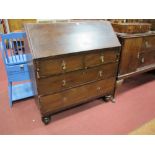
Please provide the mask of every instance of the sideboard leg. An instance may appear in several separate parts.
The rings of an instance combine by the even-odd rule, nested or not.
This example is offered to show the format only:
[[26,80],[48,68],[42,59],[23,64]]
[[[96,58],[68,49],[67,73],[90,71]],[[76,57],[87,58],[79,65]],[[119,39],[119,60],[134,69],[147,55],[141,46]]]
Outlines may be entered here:
[[117,88],[121,86],[123,84],[124,80],[125,79],[119,79],[121,80],[117,80],[116,85]]

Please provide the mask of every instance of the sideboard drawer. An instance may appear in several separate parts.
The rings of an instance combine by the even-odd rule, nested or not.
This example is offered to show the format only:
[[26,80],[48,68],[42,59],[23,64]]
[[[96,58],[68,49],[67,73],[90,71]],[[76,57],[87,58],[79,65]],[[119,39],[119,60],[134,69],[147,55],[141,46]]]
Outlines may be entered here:
[[40,95],[44,94],[53,93],[63,90],[83,84],[90,82],[115,76],[116,75],[117,63],[112,63],[108,64],[102,65],[101,66],[88,69],[84,70],[80,70],[64,74],[58,75],[60,76],[55,76],[44,78],[39,79],[37,80],[38,90],[38,94]]
[[117,60],[117,52],[114,50],[107,50],[105,51],[98,51],[91,53],[87,54],[85,57],[85,65],[86,69],[87,67],[91,67],[107,63],[112,62],[116,62]]
[[71,89],[65,91],[60,93],[39,97],[39,104],[41,111],[42,114],[45,115],[52,112],[56,112],[68,107],[75,105],[84,101],[87,101],[91,99],[106,95],[107,94],[112,92],[114,87],[115,81],[115,77],[104,80],[101,80],[96,82],[85,85]]
[[152,52],[142,53],[140,54],[140,58],[139,67],[143,67],[148,65],[155,64],[155,51],[150,51]]
[[42,60],[38,60],[36,64],[38,66],[36,66],[38,74],[38,77],[44,77],[48,76],[62,73],[67,72],[68,72],[81,69],[83,68],[83,55],[73,55],[75,56],[70,56],[62,58],[55,58],[54,60],[54,58]]
[[155,36],[148,36],[143,38],[142,51],[143,52],[150,50],[155,50]]

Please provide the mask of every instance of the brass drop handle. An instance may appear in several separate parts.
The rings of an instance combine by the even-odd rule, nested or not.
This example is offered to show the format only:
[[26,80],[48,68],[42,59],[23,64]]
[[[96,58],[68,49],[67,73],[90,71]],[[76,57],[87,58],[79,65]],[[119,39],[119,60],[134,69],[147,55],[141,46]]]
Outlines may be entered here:
[[140,53],[138,51],[137,58],[138,60],[140,57]]
[[104,60],[104,55],[101,55],[100,58],[100,59],[103,64]]
[[67,99],[65,96],[63,99],[64,103]]
[[37,78],[40,79],[40,76],[37,70],[36,75],[37,73]]
[[62,80],[62,86],[65,86],[66,84],[66,80]]
[[144,57],[143,59],[142,57],[141,62],[144,63],[145,61]]
[[147,42],[149,41],[145,41],[145,45],[147,48],[150,47],[149,43]]
[[101,87],[97,87],[97,90],[101,90]]
[[23,71],[24,68],[24,65],[22,64],[21,63],[20,67]]
[[99,71],[99,76],[102,77],[103,76],[103,72],[101,71]]
[[66,64],[64,60],[62,62],[62,69],[65,70],[66,68]]

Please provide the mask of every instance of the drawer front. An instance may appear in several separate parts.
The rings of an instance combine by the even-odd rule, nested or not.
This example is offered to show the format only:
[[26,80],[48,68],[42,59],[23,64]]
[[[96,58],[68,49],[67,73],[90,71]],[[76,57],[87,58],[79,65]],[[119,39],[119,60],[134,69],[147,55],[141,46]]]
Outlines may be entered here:
[[108,50],[106,51],[102,51],[104,52],[99,51],[92,53],[86,55],[85,58],[85,66],[86,68],[95,66],[111,62],[116,62],[117,60],[117,52],[114,50]]
[[155,50],[155,36],[148,36],[143,38],[142,51],[143,52],[150,50]]
[[112,77],[116,75],[117,67],[117,63],[110,63],[112,64],[107,64],[92,68],[84,70],[81,70],[64,74],[61,74],[61,75],[44,78],[37,80],[38,90],[38,94],[44,94],[57,92],[61,90],[63,90],[80,85],[86,83],[99,80],[100,79],[104,79],[110,77]]
[[68,72],[81,69],[83,68],[83,58],[82,60],[83,56],[81,55],[73,55],[75,56],[70,56],[63,58],[51,59],[41,60],[37,61],[36,66],[38,74],[38,77],[44,77],[48,76],[62,73],[67,72]]
[[63,92],[52,95],[44,96],[39,98],[40,103],[39,104],[41,112],[44,115],[49,113],[53,113],[61,110],[66,108],[77,104],[80,103],[88,101],[97,97],[104,96],[105,94],[112,93],[114,89],[115,79],[116,78],[109,78],[109,79],[97,81],[97,82],[92,83],[78,87],[71,89],[67,90]]
[[16,65],[12,67],[13,66],[9,66],[8,69],[9,74],[10,74],[20,73],[18,74],[22,73],[20,74],[30,71],[28,69],[28,65],[26,64],[22,64],[20,65]]
[[139,67],[143,67],[148,65],[155,64],[155,51],[150,51],[152,52],[142,53],[140,54],[139,65]]

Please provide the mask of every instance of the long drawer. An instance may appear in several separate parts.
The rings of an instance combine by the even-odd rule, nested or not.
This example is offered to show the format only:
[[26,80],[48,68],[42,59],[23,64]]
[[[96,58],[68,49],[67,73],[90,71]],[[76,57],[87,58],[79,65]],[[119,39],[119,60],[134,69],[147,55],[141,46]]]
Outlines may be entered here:
[[112,77],[105,80],[102,80],[85,85],[74,88],[64,91],[60,93],[56,93],[56,94],[39,97],[39,104],[41,112],[44,115],[51,113],[50,114],[61,110],[71,106],[76,105],[83,102],[88,101],[95,98],[106,95],[106,94],[110,93],[114,90],[115,78],[116,77]]
[[48,76],[62,73],[67,72],[68,72],[81,69],[83,68],[83,55],[72,55],[74,56],[70,56],[62,58],[55,58],[55,59],[53,58],[49,59],[37,60],[36,66],[39,78],[40,77],[44,77]]
[[37,81],[38,89],[38,93],[39,95],[44,94],[57,92],[61,90],[63,90],[80,85],[86,83],[103,79],[115,76],[116,74],[117,67],[117,63],[112,63],[108,64],[102,65],[101,66],[88,69],[75,71],[73,72],[68,73],[50,77],[38,79]]
[[75,55],[69,56],[66,57],[66,56],[58,58],[50,58],[42,60],[37,60],[36,63],[36,67],[38,78],[45,77],[52,75],[54,75],[68,72],[92,67],[104,64],[111,62],[116,62],[117,60],[117,52],[114,50],[110,50],[110,49],[108,50],[99,50],[90,52],[86,54]]

